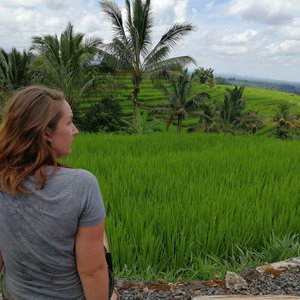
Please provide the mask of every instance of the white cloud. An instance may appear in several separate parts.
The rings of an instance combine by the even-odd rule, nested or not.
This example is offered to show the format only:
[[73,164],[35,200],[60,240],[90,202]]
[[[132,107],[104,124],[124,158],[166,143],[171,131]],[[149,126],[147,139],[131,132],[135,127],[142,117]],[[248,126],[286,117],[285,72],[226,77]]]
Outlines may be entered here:
[[1,0],[1,5],[2,7],[13,8],[25,8],[34,9],[40,7],[46,7],[49,9],[53,10],[60,9],[66,7],[70,7],[68,6],[73,4],[71,0],[25,0],[27,1],[19,0]]
[[19,24],[28,23],[31,19],[35,17],[33,11],[29,11],[22,9],[18,9],[15,14],[15,22]]
[[61,23],[61,19],[59,17],[55,16],[52,16],[48,18],[45,21],[45,25],[47,26],[54,27],[58,27]]
[[272,44],[267,46],[265,51],[265,55],[279,55],[296,56],[298,57],[300,53],[300,41],[292,40],[287,40],[279,44]]
[[174,8],[175,16],[175,21],[178,22],[182,22],[186,21],[186,13],[188,1],[186,0],[178,0]]
[[288,39],[291,39],[300,40],[300,18],[294,18],[290,24],[282,27],[281,26],[280,31],[282,36]]
[[163,13],[167,11],[175,5],[175,0],[152,0],[152,5],[151,3],[154,13],[157,14]]
[[[31,38],[36,35],[40,35],[55,34],[59,35],[65,28],[69,21],[74,25],[75,32],[79,31],[90,34],[95,33],[100,34],[102,28],[108,35],[110,31],[106,22],[101,19],[100,9],[97,2],[97,10],[95,13],[95,7],[85,6],[81,6],[79,1],[63,0],[29,0],[25,1],[17,0],[1,0],[0,5],[0,46],[8,52],[14,46],[19,50],[30,48],[31,42]],[[94,1],[90,0],[90,5]]]
[[244,58],[246,55],[250,55],[257,54],[261,46],[261,38],[257,36],[258,32],[252,29],[248,29],[243,31],[234,31],[234,29],[230,29],[224,28],[217,30],[214,28],[207,28],[206,30],[202,31],[193,35],[194,39],[196,34],[197,34],[196,40],[194,40],[194,44],[196,44],[198,49],[201,54],[217,56],[226,56],[230,57],[235,56],[240,56]]
[[212,45],[210,49],[214,52],[219,54],[232,56],[245,54],[248,53],[249,49],[247,47],[243,46],[238,46],[220,45]]
[[245,44],[251,41],[251,39],[257,35],[257,31],[249,29],[241,33],[233,33],[228,35],[224,35],[221,41],[225,44]]
[[187,18],[187,12],[188,0],[152,0],[152,2],[153,16],[157,26],[158,23],[159,25],[164,24],[168,24],[167,28],[168,27],[169,27],[175,22],[184,22]]
[[206,10],[211,10],[213,7],[215,3],[215,1],[213,0],[211,1],[208,2],[208,4],[207,2],[205,6]]
[[152,0],[151,5],[152,5],[153,15],[155,22],[160,25],[172,22],[173,18],[174,18],[173,9],[175,5],[176,0]]
[[276,25],[286,22],[290,22],[290,20],[297,16],[299,16],[300,10],[299,0],[253,0],[249,1],[241,0],[231,0],[229,4],[228,11],[229,14],[248,21],[253,21],[265,24]]

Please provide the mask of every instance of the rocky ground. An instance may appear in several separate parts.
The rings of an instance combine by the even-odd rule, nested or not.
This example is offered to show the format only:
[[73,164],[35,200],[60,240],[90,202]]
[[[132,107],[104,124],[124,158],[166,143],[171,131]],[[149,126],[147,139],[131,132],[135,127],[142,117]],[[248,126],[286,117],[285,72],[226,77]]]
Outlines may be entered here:
[[231,272],[227,272],[225,280],[214,280],[206,282],[184,282],[172,283],[158,282],[154,283],[120,280],[116,280],[116,287],[120,294],[122,300],[137,300],[141,299],[150,300],[157,300],[161,299],[170,300],[178,299],[185,300],[190,300],[197,296],[208,295],[285,295],[300,296],[300,258],[297,258],[260,267],[254,270],[248,269],[244,269],[240,275]]

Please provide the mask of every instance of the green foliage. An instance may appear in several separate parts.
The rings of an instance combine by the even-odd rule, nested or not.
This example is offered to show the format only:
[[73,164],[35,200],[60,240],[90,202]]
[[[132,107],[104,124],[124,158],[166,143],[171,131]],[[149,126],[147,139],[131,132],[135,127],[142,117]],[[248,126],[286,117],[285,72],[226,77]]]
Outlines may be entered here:
[[221,77],[215,77],[216,83],[216,84],[223,85],[230,85],[230,84],[225,78]]
[[284,143],[280,140],[257,136],[243,136],[194,134],[194,135],[165,133],[148,135],[97,135],[83,134],[76,137],[72,155],[65,160],[75,167],[86,168],[95,174],[99,180],[107,212],[106,226],[114,255],[117,277],[124,277],[155,280],[159,278],[175,280],[179,278],[200,280],[212,279],[214,275],[223,276],[226,270],[239,270],[245,265],[253,267],[266,263],[299,255],[299,213],[300,209],[299,198],[300,163],[299,142],[295,141]]
[[254,135],[257,131],[258,130],[264,127],[264,122],[263,118],[257,111],[253,111],[249,110],[250,111],[242,112],[241,116],[237,121],[235,125],[237,126],[235,127],[245,132],[250,132]]
[[3,107],[5,103],[8,96],[8,93],[5,91],[1,91],[1,88],[0,90],[0,122],[2,119]]
[[113,132],[117,131],[122,130],[122,120],[121,122],[122,109],[118,101],[114,99],[110,98],[104,98],[99,102],[92,105],[86,113],[83,120],[82,124],[82,128],[84,131],[93,132],[103,131],[106,132]]
[[208,68],[206,69],[202,67],[201,67],[196,70],[196,73],[200,83],[202,84],[206,84],[210,82],[210,85],[213,81],[214,77],[213,72],[215,71],[211,68]]
[[169,105],[160,105],[152,109],[152,113],[163,114],[168,113],[167,122],[167,130],[168,130],[174,119],[177,118],[177,132],[180,132],[182,126],[182,122],[188,114],[188,112],[199,109],[200,104],[202,100],[210,98],[210,94],[202,92],[195,94],[191,94],[193,84],[195,81],[195,73],[189,74],[188,69],[184,69],[180,75],[174,78],[170,78],[169,81],[156,83],[156,87],[161,90],[166,97],[170,103]]
[[288,257],[290,258],[295,257],[300,255],[300,249],[299,234],[296,233],[292,234],[281,235],[277,236],[274,233],[270,236],[269,241],[265,241],[264,252],[269,256],[265,258],[267,262],[271,260],[276,261],[280,261],[285,259]]
[[[257,114],[258,120],[255,122],[256,126],[256,134],[269,134],[274,127],[274,123],[273,119],[274,111],[280,103],[287,102],[293,106],[293,114],[300,113],[300,107],[298,104],[300,101],[300,96],[288,94],[280,91],[259,89],[248,87],[244,91],[243,96],[246,100],[245,107],[242,111],[242,114],[251,114],[251,118]],[[184,128],[188,124],[190,118],[195,119],[197,114],[199,119],[205,112],[203,106],[208,104],[213,123],[207,122],[202,120],[196,129],[192,128],[192,130],[205,130],[206,127],[210,131],[223,131],[222,126],[218,126],[219,113],[215,108],[215,104],[222,104],[224,101],[224,93],[228,88],[233,89],[234,87],[230,86],[218,85],[214,87],[210,88],[206,85],[202,85],[195,82],[192,86],[190,95],[192,96],[201,93],[206,93],[211,95],[211,99],[208,100],[202,99],[198,110],[189,112],[182,124]],[[148,110],[150,113],[153,108],[166,108],[170,109],[169,105],[169,101],[165,95],[159,90],[154,88],[152,82],[146,76],[141,83],[141,87],[139,101],[139,106],[141,110]],[[129,74],[118,74],[111,79],[116,81],[115,90],[112,86],[111,90],[114,90],[114,95],[118,95],[118,99],[120,99],[120,103],[123,108],[123,117],[129,117],[133,111],[132,104],[128,96],[130,89],[131,80]],[[93,103],[100,99],[94,95],[83,99],[79,102],[83,112]],[[166,109],[164,114],[156,116],[163,122],[157,126],[164,130],[166,129],[163,121],[166,117],[169,110]],[[176,131],[177,123],[176,117],[169,130],[172,132]],[[252,126],[246,126],[250,129],[238,129],[237,132],[247,132],[252,133]],[[264,123],[263,129],[259,129],[262,127],[260,120]],[[168,87],[167,81],[165,81],[166,87]]]
[[[273,120],[274,111],[280,103],[287,102],[293,105],[293,109],[295,113],[300,112],[300,107],[298,104],[300,101],[300,96],[290,94],[273,90],[266,90],[248,87],[244,91],[243,95],[246,100],[243,112],[251,111],[258,112],[262,116],[265,125],[264,129],[260,129],[257,134],[270,130],[274,125]],[[158,89],[154,89],[151,80],[145,76],[140,87],[139,106],[141,110],[146,110],[150,111],[159,105],[169,105],[169,102],[165,95]],[[123,116],[132,116],[133,109],[132,104],[128,96],[130,92],[131,79],[129,74],[118,74],[114,77],[116,82],[119,86],[116,90],[116,94],[123,108]],[[217,86],[210,88],[206,85],[201,85],[196,82],[192,84],[191,96],[203,92],[211,95],[211,100],[207,101],[202,99],[201,103],[208,103],[214,111],[215,103],[222,103],[224,100],[224,93],[227,88],[234,88],[231,86],[217,85]],[[92,95],[93,99],[90,98],[82,99],[80,106],[84,107],[84,110],[94,102],[92,101],[98,101],[98,97]],[[184,123],[190,119],[188,118],[195,118],[194,114],[192,111],[183,122]],[[172,131],[176,131],[177,124],[171,125],[170,130]],[[161,129],[166,129],[162,122],[160,125]],[[163,121],[164,116],[157,116]],[[202,108],[198,113],[203,113]]]
[[97,102],[100,94],[102,98],[109,97],[114,98],[119,96],[118,91],[125,86],[122,82],[116,80],[116,76],[110,73],[103,72],[102,66],[97,64],[98,65],[90,65],[88,69],[84,74],[84,81],[88,81],[89,79],[94,78],[90,84],[88,88],[84,89],[81,95],[81,99],[85,104],[90,98],[94,98]]
[[19,52],[16,48],[12,48],[12,52],[8,53],[4,50],[0,48],[0,91],[2,87],[2,89],[6,91],[12,91],[20,87],[27,85],[30,81],[30,74],[29,69],[31,61],[31,55],[24,50],[23,53]]
[[85,76],[86,73],[91,67],[90,63],[94,60],[98,52],[98,46],[102,44],[100,38],[85,38],[84,33],[74,33],[73,26],[69,23],[59,38],[55,35],[35,36],[32,39],[32,50],[38,55],[32,66],[36,82],[41,82],[52,87],[58,88],[64,92],[67,101],[68,101],[72,106],[76,98],[76,93],[78,93],[77,98],[89,87],[91,86],[95,78],[94,76]]
[[131,133],[144,134],[148,134],[152,133],[156,131],[160,131],[161,130],[154,126],[158,125],[160,123],[159,121],[155,119],[150,122],[148,122],[149,118],[149,115],[147,111],[142,111],[138,110],[137,113],[137,120],[136,127],[133,127],[131,123],[126,120],[123,119],[123,122],[128,125],[130,134]]
[[254,134],[265,125],[262,116],[256,111],[243,111],[246,104],[245,99],[243,96],[244,88],[235,86],[233,89],[226,88],[224,95],[223,103],[216,103],[214,104],[208,101],[203,101],[200,106],[202,113],[200,113],[199,125],[195,125],[188,128],[188,132],[193,132],[201,129],[205,132],[229,132],[234,134],[246,132],[250,132]]
[[278,138],[285,140],[285,139],[300,138],[300,114],[293,114],[291,113],[292,105],[288,103],[284,103],[279,105],[273,117],[273,121],[275,121],[275,136]]
[[243,97],[244,87],[239,87],[235,86],[233,89],[226,89],[224,97],[224,101],[222,105],[219,106],[220,112],[220,117],[221,121],[226,125],[224,126],[228,126],[235,123],[237,119],[239,119],[243,110],[245,106],[245,100]]
[[213,78],[209,78],[206,80],[206,84],[211,88],[215,86],[216,84],[216,80]]

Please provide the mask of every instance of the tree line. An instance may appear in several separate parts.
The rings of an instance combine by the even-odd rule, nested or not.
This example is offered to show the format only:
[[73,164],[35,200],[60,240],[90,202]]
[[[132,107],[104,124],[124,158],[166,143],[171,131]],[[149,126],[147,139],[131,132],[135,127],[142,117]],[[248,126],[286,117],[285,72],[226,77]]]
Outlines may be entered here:
[[[103,94],[105,89],[110,90],[114,89],[110,74],[117,74],[123,72],[130,75],[132,88],[128,97],[131,101],[133,111],[131,125],[121,120],[121,110],[117,102],[109,97],[104,97],[102,102],[93,106],[87,113],[83,121],[86,131],[117,131],[126,128],[130,132],[150,132],[156,122],[148,123],[148,113],[139,112],[139,102],[140,86],[145,77],[150,78],[155,88],[159,89],[169,101],[169,104],[159,105],[148,112],[153,115],[166,114],[166,131],[172,124],[176,124],[177,132],[181,130],[183,120],[188,116],[199,117],[199,124],[188,129],[189,132],[200,130],[207,132],[247,132],[254,133],[264,126],[263,118],[255,111],[244,111],[245,105],[245,100],[243,96],[244,88],[236,86],[232,89],[226,89],[223,103],[214,103],[209,93],[192,94],[192,87],[195,82],[206,84],[211,87],[216,84],[212,69],[199,68],[190,73],[186,67],[190,64],[196,64],[195,60],[188,55],[174,57],[170,56],[171,51],[184,37],[196,28],[190,23],[175,23],[161,37],[157,44],[152,47],[152,40],[153,20],[151,6],[151,0],[144,1],[140,0],[125,0],[126,16],[123,21],[121,10],[115,2],[110,0],[102,0],[99,5],[111,22],[113,29],[113,37],[111,43],[103,44],[101,37],[88,37],[83,33],[76,33],[70,22],[60,36],[54,35],[33,36],[31,40],[31,46],[29,50],[21,52],[15,48],[9,53],[0,48],[0,88],[3,93],[8,93],[20,87],[30,84],[43,84],[62,90],[67,100],[72,107],[76,119],[79,99],[93,90]],[[278,126],[277,135],[284,138],[289,136],[289,132],[298,126],[298,116],[285,116],[287,122],[283,123],[277,112]],[[285,107],[285,113],[290,108]]]
[[158,43],[153,48],[151,34],[153,27],[153,21],[150,0],[143,1],[139,0],[125,1],[126,7],[126,19],[123,23],[121,11],[115,1],[105,0],[100,2],[101,7],[111,21],[114,33],[112,41],[105,45],[99,37],[88,38],[82,33],[75,33],[72,24],[69,23],[59,38],[55,35],[34,36],[31,41],[32,45],[29,51],[21,53],[14,48],[10,54],[1,49],[0,58],[0,68],[1,88],[7,90],[12,90],[30,83],[41,83],[61,89],[64,93],[67,101],[73,106],[75,101],[85,90],[93,85],[101,69],[117,70],[131,74],[132,82],[132,91],[130,96],[132,101],[133,113],[132,124],[136,127],[136,117],[138,106],[138,98],[140,90],[140,84],[145,73],[155,80],[175,76],[180,68],[195,61],[189,56],[170,57],[170,52],[182,38],[194,29],[193,24],[183,23],[177,23],[164,33]]

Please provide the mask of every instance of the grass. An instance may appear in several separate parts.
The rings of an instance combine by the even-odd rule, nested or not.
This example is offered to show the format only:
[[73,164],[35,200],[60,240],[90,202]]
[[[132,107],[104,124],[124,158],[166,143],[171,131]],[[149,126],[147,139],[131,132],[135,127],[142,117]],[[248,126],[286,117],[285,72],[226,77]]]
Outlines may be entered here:
[[225,269],[238,270],[245,264],[253,266],[299,255],[300,206],[299,201],[300,159],[299,154],[299,142],[285,142],[263,137],[235,137],[224,135],[215,135],[157,134],[149,136],[129,136],[95,135],[83,134],[76,139],[73,155],[66,160],[75,167],[86,168],[96,175],[100,183],[107,211],[106,225],[110,240],[118,277],[174,280],[182,278],[187,279],[210,279],[215,276],[223,276]]

